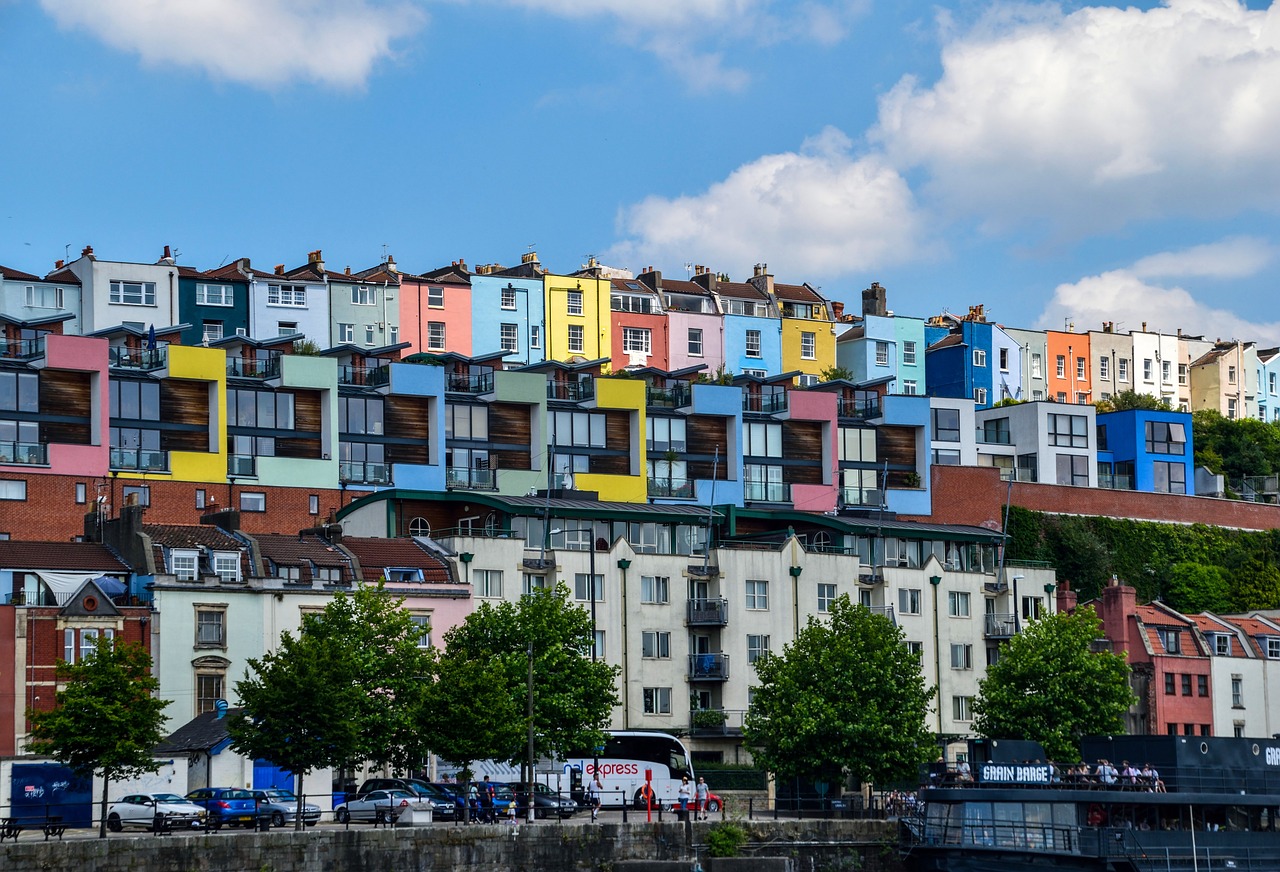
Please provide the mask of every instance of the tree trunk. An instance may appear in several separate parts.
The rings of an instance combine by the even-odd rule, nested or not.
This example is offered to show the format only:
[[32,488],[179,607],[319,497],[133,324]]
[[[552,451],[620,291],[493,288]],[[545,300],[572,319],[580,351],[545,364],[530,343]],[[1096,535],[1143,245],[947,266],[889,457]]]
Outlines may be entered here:
[[304,822],[303,815],[305,796],[303,792],[304,780],[304,773],[300,770],[296,775],[297,780],[296,791],[297,801],[295,819],[295,830],[301,831],[304,827]]
[[103,839],[107,838],[107,823],[108,791],[109,779],[104,771],[103,778],[103,783],[100,807],[100,815],[99,838]]

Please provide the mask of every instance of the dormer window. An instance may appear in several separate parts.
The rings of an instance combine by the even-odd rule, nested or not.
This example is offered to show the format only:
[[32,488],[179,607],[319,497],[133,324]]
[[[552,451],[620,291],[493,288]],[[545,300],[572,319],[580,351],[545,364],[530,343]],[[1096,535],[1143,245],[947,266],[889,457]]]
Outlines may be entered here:
[[1280,637],[1272,637],[1265,639],[1266,651],[1268,659],[1280,659]]
[[419,568],[403,568],[387,567],[384,573],[385,577],[388,582],[417,582],[419,583],[423,581],[423,571]]
[[1181,632],[1176,629],[1170,629],[1162,628],[1157,630],[1161,643],[1167,653],[1174,654],[1181,654]]
[[239,582],[241,578],[240,557],[239,552],[232,552],[214,551],[212,559],[213,571],[223,582],[232,583]]
[[193,549],[173,549],[169,554],[170,571],[178,581],[196,581],[199,576],[199,552]]
[[1214,635],[1214,650],[1216,655],[1221,656],[1231,656],[1231,638],[1230,634],[1220,633]]

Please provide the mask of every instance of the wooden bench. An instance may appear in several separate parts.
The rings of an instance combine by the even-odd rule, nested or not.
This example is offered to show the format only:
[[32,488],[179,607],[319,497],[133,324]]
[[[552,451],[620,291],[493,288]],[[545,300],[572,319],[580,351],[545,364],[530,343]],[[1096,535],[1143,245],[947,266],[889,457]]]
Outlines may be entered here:
[[45,841],[49,841],[50,837],[57,836],[61,841],[67,828],[61,816],[48,816],[45,821],[42,828],[45,836]]
[[0,820],[0,843],[7,839],[11,839],[16,842],[24,827],[18,823],[14,818],[4,818]]

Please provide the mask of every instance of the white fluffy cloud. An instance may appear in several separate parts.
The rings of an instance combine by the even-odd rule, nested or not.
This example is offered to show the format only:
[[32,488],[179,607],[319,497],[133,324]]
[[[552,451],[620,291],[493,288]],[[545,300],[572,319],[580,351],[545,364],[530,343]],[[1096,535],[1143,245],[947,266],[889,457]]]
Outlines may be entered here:
[[767,155],[740,167],[702,193],[673,198],[652,196],[625,211],[619,221],[625,240],[608,254],[619,262],[676,265],[695,258],[715,268],[740,275],[754,263],[765,259],[776,275],[798,277],[837,275],[899,262],[916,251],[921,226],[909,186],[895,170],[877,156],[854,156],[848,137],[830,127],[795,152]]
[[137,54],[146,65],[196,67],[216,78],[258,86],[278,86],[298,79],[338,87],[359,87],[365,83],[375,63],[393,54],[392,43],[414,32],[424,21],[420,10],[406,2],[367,0],[152,0],[41,0],[41,5],[62,27],[81,30],[120,50]]
[[1273,209],[1280,194],[1280,162],[1275,161],[1273,145],[1280,131],[1280,7],[1253,12],[1235,0],[1170,0],[1154,9],[1087,7],[1066,14],[1057,6],[1001,6],[970,31],[950,39],[943,50],[941,79],[929,87],[905,77],[881,101],[879,122],[872,135],[897,167],[925,169],[929,193],[955,214],[978,214],[991,229],[1006,229],[1030,220],[1073,233],[1103,229],[1153,215],[1185,214],[1215,216],[1253,207]]
[[1110,271],[1058,286],[1039,321],[1038,327],[1061,329],[1064,322],[1071,321],[1081,328],[1095,328],[1104,321],[1115,321],[1123,330],[1138,329],[1144,321],[1150,329],[1169,334],[1181,330],[1215,340],[1233,338],[1271,344],[1280,341],[1280,322],[1251,322],[1228,310],[1203,303],[1182,287],[1152,284],[1152,278],[1246,278],[1257,274],[1271,261],[1274,249],[1259,240],[1243,238],[1144,257],[1131,267]]

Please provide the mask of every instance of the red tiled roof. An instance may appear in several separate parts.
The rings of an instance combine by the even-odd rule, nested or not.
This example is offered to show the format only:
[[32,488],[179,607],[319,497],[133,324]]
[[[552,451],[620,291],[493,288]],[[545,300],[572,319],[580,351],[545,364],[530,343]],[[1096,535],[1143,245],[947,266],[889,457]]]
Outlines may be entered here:
[[962,335],[958,333],[953,333],[944,337],[933,344],[928,346],[927,350],[943,348],[964,344]]
[[10,279],[26,281],[40,281],[40,277],[18,270],[0,265],[0,272],[5,278]]
[[774,294],[781,299],[812,303],[822,303],[826,301],[807,285],[795,285],[774,283]]
[[130,567],[105,546],[96,543],[80,542],[52,542],[0,541],[0,568],[9,569],[84,571],[91,572],[118,573],[131,571]]
[[710,296],[710,291],[702,286],[693,281],[677,280],[669,280],[664,278],[662,282],[662,291],[667,292],[681,294],[701,296]]
[[241,555],[241,569],[242,579],[252,577],[254,573],[247,547],[244,543],[220,528],[212,525],[144,524],[142,529],[152,540],[157,571],[169,572],[170,568],[165,559],[167,549],[198,549],[202,547],[214,551],[238,551]]
[[206,271],[205,275],[214,278],[237,281],[246,281],[246,276],[239,270],[239,260],[234,260],[229,263],[216,269]]
[[726,297],[759,300],[769,300],[768,296],[749,283],[719,282],[716,289],[722,297]]
[[262,557],[278,565],[300,567],[306,570],[306,577],[310,579],[312,566],[341,569],[343,581],[352,581],[354,575],[348,558],[340,551],[315,535],[254,534],[253,538],[258,544]]
[[52,272],[45,277],[45,281],[67,284],[81,284],[80,280],[73,271],[68,268],[64,268],[59,270]]
[[417,568],[423,571],[424,581],[428,583],[451,583],[453,579],[447,565],[438,557],[425,549],[412,539],[400,538],[378,538],[344,537],[341,544],[355,554],[360,563],[364,581],[374,582],[381,578],[386,568]]
[[178,265],[176,268],[179,276],[190,278],[206,278],[208,274],[192,267]]

